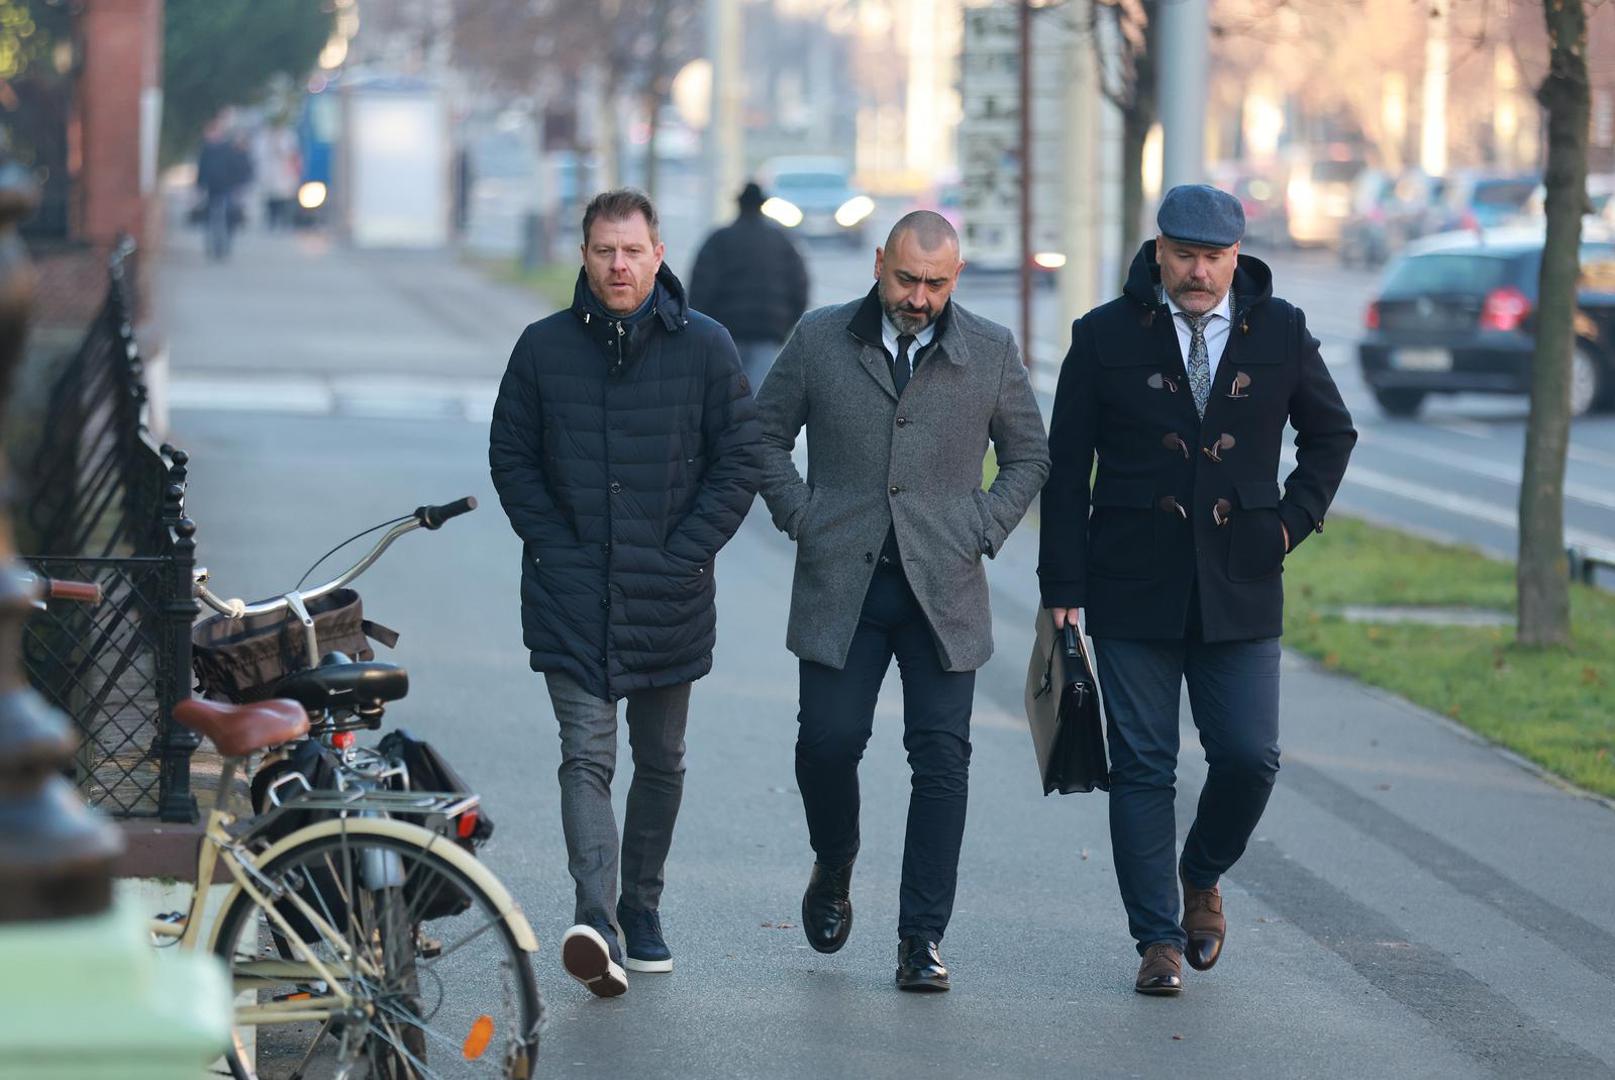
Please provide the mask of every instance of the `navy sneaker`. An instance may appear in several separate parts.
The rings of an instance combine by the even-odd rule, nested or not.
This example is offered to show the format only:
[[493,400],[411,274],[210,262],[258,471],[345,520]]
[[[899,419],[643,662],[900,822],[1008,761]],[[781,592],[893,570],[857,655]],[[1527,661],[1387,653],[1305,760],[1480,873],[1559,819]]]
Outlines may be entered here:
[[673,970],[672,954],[664,940],[658,912],[641,910],[629,907],[619,902],[617,909],[617,919],[626,941],[626,966],[628,970],[649,973],[667,973]]
[[561,949],[563,968],[575,979],[597,996],[615,998],[628,990],[627,975],[620,964],[620,955],[615,935],[609,927],[599,928],[579,923],[567,930],[562,938]]

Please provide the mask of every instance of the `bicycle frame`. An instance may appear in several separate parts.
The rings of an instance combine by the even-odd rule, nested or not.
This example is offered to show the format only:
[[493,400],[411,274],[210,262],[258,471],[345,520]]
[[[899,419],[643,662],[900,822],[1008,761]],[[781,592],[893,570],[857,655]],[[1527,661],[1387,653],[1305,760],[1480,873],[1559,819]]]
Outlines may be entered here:
[[[364,954],[354,955],[345,937],[294,891],[286,891],[264,876],[261,869],[299,845],[334,835],[390,837],[436,853],[468,876],[487,896],[522,951],[537,952],[537,938],[509,892],[489,870],[457,844],[426,828],[387,817],[332,817],[294,831],[255,855],[243,845],[262,823],[238,838],[229,831],[236,818],[227,810],[216,807],[210,811],[196,866],[196,885],[183,926],[155,918],[147,924],[154,937],[176,940],[181,949],[195,950],[201,942],[203,907],[217,866],[222,859],[234,882],[220,910],[228,911],[244,893],[300,954],[293,960],[256,960],[233,966],[239,992],[243,978],[322,980],[330,992],[330,1004],[311,1004],[312,999],[237,1006],[235,1016],[241,1024],[260,1025],[326,1021],[354,1008],[354,998],[343,987],[344,979],[377,977],[376,967]],[[474,796],[352,790],[325,796],[307,796],[296,801],[298,809],[329,809],[351,813],[382,812],[453,813],[476,801]],[[286,902],[337,951],[338,962],[321,962],[276,906]],[[237,769],[237,760],[226,760],[220,779],[220,792],[229,791]],[[216,924],[206,943],[210,952],[217,948],[219,928]]]

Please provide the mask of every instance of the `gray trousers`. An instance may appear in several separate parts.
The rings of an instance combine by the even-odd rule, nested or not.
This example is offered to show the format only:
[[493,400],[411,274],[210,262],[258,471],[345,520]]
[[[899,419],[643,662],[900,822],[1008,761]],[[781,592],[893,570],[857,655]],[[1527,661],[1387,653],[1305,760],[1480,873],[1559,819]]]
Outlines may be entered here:
[[[615,901],[618,895],[619,840],[610,791],[616,765],[617,741],[617,704],[590,695],[574,680],[559,672],[545,675],[562,743],[562,763],[559,769],[563,827],[576,894],[575,923],[615,927]],[[682,795],[684,740],[691,684],[628,693],[626,713],[634,771],[629,789],[620,852],[621,898],[625,907],[657,911],[664,883],[663,872]]]

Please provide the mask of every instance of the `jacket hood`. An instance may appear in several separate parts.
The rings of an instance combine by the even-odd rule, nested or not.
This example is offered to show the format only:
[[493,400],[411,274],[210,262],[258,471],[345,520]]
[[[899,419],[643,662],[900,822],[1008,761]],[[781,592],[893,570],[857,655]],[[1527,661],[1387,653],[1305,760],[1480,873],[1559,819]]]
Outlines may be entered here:
[[[668,332],[676,332],[688,324],[688,302],[685,287],[665,263],[658,269],[653,289],[652,310],[644,321],[658,317]],[[571,311],[586,324],[597,322],[605,323],[632,321],[606,311],[602,303],[593,293],[584,270],[580,268],[575,285]]]
[[[1167,311],[1160,283],[1160,269],[1156,257],[1156,240],[1150,239],[1143,244],[1132,263],[1123,294],[1146,312]],[[1264,262],[1252,256],[1240,253],[1231,290],[1233,294],[1232,309],[1236,318],[1272,297],[1272,271]]]

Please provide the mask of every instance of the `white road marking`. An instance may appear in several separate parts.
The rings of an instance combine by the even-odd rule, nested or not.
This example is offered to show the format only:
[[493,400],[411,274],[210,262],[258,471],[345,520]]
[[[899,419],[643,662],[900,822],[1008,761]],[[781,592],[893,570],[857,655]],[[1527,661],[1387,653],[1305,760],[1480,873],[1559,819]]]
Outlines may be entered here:
[[[1360,432],[1360,443],[1379,447],[1485,478],[1517,486],[1522,482],[1523,468],[1483,459],[1459,452],[1444,449],[1414,440],[1373,430]],[[1615,490],[1594,488],[1584,484],[1566,482],[1564,490],[1567,497],[1600,509],[1615,510]],[[1355,465],[1348,468],[1348,475],[1355,471]]]

